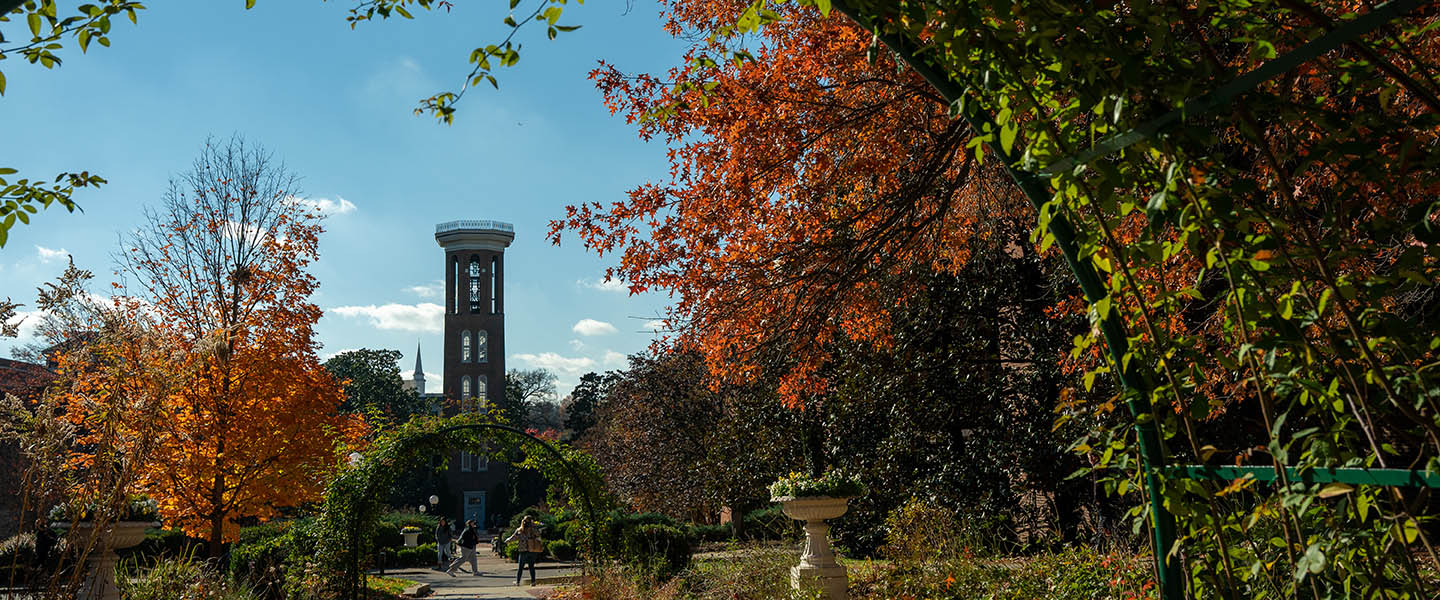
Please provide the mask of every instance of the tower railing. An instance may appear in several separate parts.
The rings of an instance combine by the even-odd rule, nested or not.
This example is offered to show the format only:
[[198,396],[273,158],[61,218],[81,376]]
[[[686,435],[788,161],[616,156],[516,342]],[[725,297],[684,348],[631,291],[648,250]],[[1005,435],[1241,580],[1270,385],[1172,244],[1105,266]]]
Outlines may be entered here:
[[465,229],[497,230],[503,232],[514,233],[514,228],[512,224],[493,220],[458,220],[437,224],[436,227],[436,234]]

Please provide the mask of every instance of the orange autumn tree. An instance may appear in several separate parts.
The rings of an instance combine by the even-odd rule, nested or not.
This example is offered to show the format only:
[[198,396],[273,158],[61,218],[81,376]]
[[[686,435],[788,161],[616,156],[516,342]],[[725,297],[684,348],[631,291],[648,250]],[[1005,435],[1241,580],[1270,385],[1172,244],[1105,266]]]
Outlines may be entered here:
[[159,503],[163,519],[207,540],[212,557],[239,532],[238,518],[273,518],[278,508],[320,499],[324,476],[360,426],[336,414],[343,397],[340,385],[317,361],[312,329],[322,312],[308,299],[318,283],[305,269],[317,256],[320,215],[296,197],[296,178],[266,152],[235,138],[224,144],[208,143],[189,171],[172,181],[158,208],[147,212],[147,224],[129,238],[123,256],[123,272],[132,279],[162,331],[186,346],[172,366],[181,376],[177,389],[168,399],[154,460],[143,466],[142,485]]
[[[912,299],[926,270],[956,274],[978,244],[1024,244],[1023,236],[1006,235],[1019,220],[1029,220],[1028,209],[993,164],[980,164],[967,146],[974,132],[950,116],[924,81],[910,71],[898,71],[888,55],[872,56],[869,35],[846,20],[779,5],[787,18],[762,29],[751,50],[755,59],[738,63],[717,59],[728,49],[716,41],[698,41],[685,56],[686,65],[663,76],[629,75],[607,65],[592,73],[612,110],[639,124],[642,138],[671,145],[671,180],[636,187],[627,202],[571,206],[565,219],[553,222],[551,237],[557,244],[565,230],[575,231],[586,246],[602,254],[620,253],[620,264],[607,274],[630,283],[632,290],[665,289],[676,299],[666,318],[683,344],[697,347],[716,376],[746,380],[773,358],[783,365],[782,393],[793,403],[823,392],[827,384],[819,374],[834,342],[852,339],[884,346],[892,310]],[[733,23],[749,2],[669,2],[668,31],[683,37]]]

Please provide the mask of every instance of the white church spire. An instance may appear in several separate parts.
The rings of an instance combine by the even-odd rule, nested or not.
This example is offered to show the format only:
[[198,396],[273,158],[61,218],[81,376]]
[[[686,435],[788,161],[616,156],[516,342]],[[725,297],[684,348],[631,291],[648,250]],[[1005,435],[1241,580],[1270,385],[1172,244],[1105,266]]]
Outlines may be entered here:
[[416,391],[423,395],[426,391],[421,358],[421,350],[419,342],[417,342],[417,347],[415,367],[413,375],[413,379]]

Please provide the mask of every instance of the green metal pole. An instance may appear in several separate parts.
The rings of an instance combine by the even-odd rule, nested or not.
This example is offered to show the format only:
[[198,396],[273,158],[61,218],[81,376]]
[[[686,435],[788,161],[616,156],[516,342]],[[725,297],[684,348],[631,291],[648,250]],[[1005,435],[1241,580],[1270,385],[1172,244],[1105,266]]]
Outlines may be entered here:
[[[1151,508],[1152,538],[1157,564],[1158,584],[1165,600],[1178,600],[1184,597],[1179,563],[1167,557],[1176,537],[1174,516],[1165,509],[1160,493],[1160,468],[1167,462],[1149,400],[1152,387],[1135,362],[1128,364],[1124,358],[1129,352],[1128,336],[1116,310],[1101,317],[1100,327],[1113,360],[1118,369],[1127,407],[1136,423],[1145,482]],[[862,26],[877,32],[877,37],[904,62],[919,74],[951,104],[963,98],[964,89],[945,74],[920,58],[915,48],[899,37],[881,33],[843,0],[832,0],[832,6]],[[1091,306],[1108,296],[1108,290],[1090,261],[1079,257],[1074,228],[1063,213],[1057,212],[1047,226]],[[1034,174],[1017,166],[1025,148],[1018,142],[1007,152],[995,138],[986,145],[1004,161],[1006,170],[1038,213],[1051,196],[1049,186]],[[1000,131],[992,117],[980,107],[959,111],[975,131]]]

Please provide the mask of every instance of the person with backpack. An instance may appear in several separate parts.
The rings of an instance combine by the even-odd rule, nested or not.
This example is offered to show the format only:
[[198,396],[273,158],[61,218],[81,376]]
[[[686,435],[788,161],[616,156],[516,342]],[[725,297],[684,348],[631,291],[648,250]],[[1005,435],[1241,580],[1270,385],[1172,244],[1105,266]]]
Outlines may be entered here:
[[540,528],[528,514],[522,520],[520,525],[505,541],[516,541],[518,546],[516,585],[520,585],[522,575],[527,564],[530,568],[530,584],[534,587],[536,579],[535,564],[538,557],[545,550],[540,534]]
[[479,536],[476,526],[476,521],[472,519],[465,522],[466,527],[460,535],[458,540],[461,556],[455,559],[446,570],[447,575],[454,577],[454,571],[464,562],[468,560],[473,575],[480,576],[477,562],[476,547],[479,543]]

